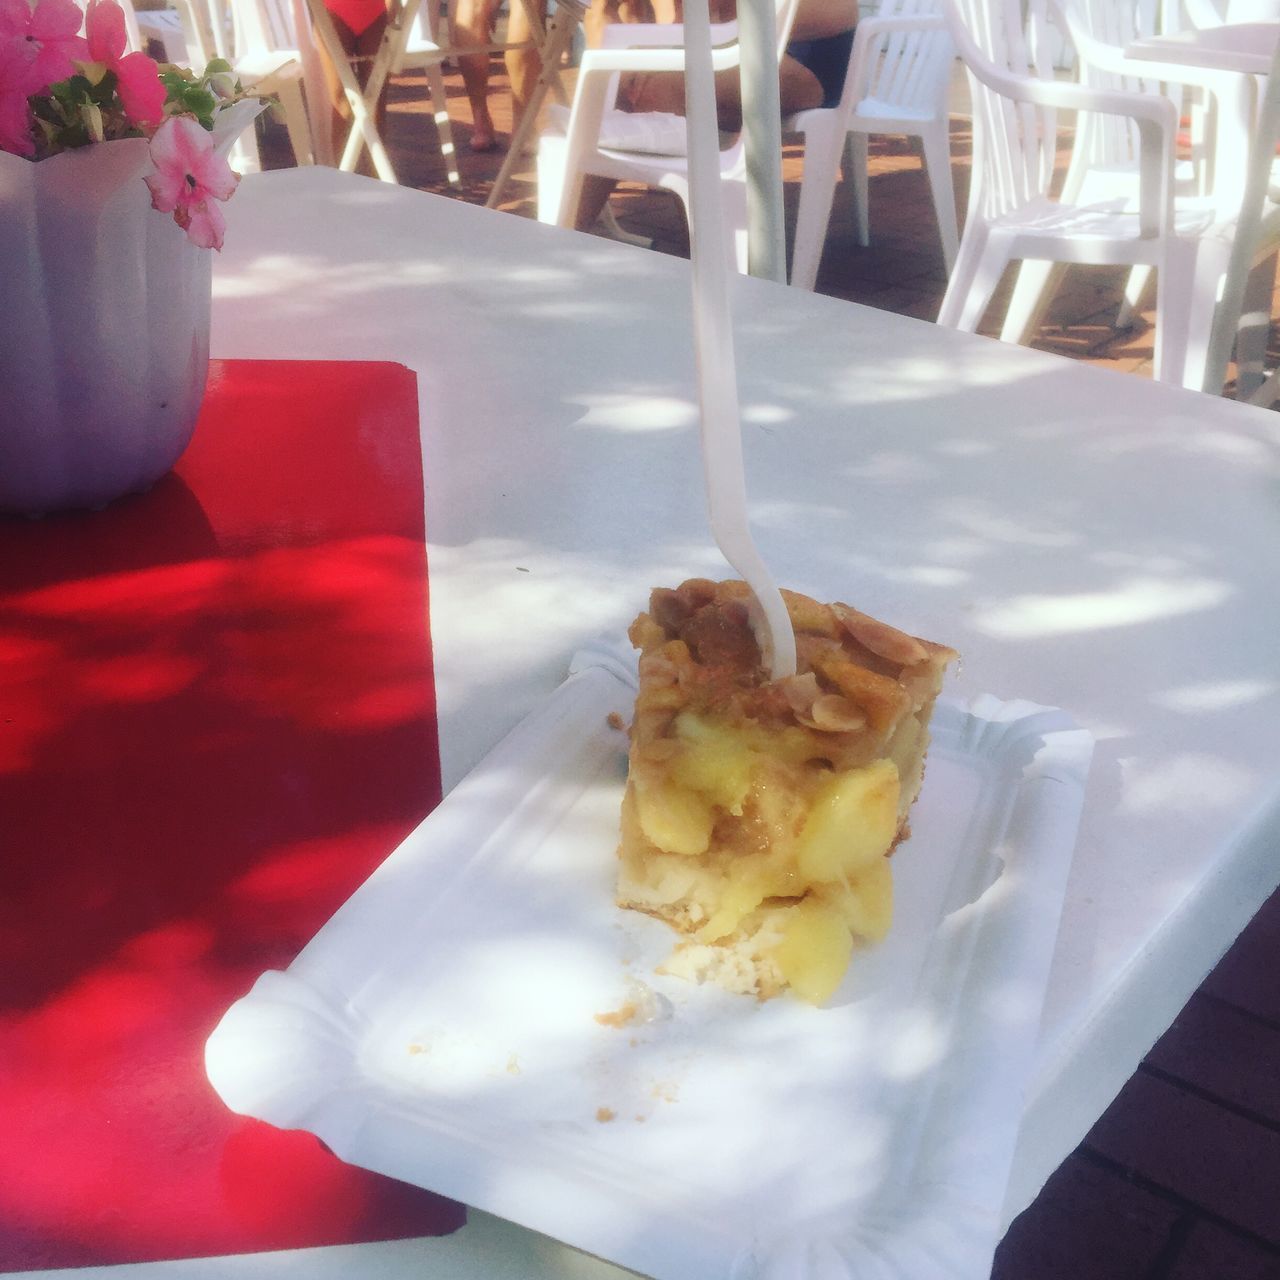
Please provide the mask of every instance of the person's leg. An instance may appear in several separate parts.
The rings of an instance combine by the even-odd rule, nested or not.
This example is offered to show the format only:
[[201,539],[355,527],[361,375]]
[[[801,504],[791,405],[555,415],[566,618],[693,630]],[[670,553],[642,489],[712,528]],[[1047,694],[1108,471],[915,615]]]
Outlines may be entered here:
[[[514,134],[532,97],[541,69],[541,61],[535,48],[526,47],[509,49],[503,55],[512,93],[513,121],[512,130]],[[533,37],[524,0],[510,0],[506,40],[508,44],[526,45]],[[546,0],[533,0],[544,23],[546,19]]]
[[[779,61],[781,114],[785,117],[799,111],[811,109],[824,105],[824,87],[813,72],[787,53]],[[836,101],[840,98],[837,90]]]
[[[603,30],[615,22],[650,23],[660,20],[673,20],[674,11],[670,0],[657,0],[657,6],[650,0],[593,0],[582,23],[588,47],[597,48],[603,43]],[[613,180],[595,175],[588,175],[584,180],[575,221],[576,228],[585,230],[595,225],[616,185]],[[659,19],[658,5],[672,17]],[[623,108],[628,106],[625,91],[620,94]]]
[[[358,59],[376,54],[386,28],[387,20],[385,12],[357,34],[338,14],[330,13],[334,29],[345,52],[352,60],[357,83],[362,86],[368,81],[370,63]],[[326,47],[318,41],[317,50],[324,75],[333,114],[333,137],[344,138],[352,120],[352,113],[331,58]],[[385,120],[385,88],[377,104],[375,116],[380,132]]]
[[[666,112],[685,115],[684,77],[673,73],[634,75],[622,88],[621,94],[626,98],[626,109],[639,112]],[[789,55],[784,55],[779,64],[781,112],[785,115],[822,105],[824,97],[822,85],[812,72]],[[726,133],[738,133],[742,126],[742,110],[739,74],[737,68],[716,74],[715,89],[719,129]]]
[[456,58],[472,112],[473,124],[469,145],[472,151],[487,152],[497,145],[494,127],[487,101],[489,66],[489,52],[464,53],[466,49],[481,49],[492,41],[493,0],[449,0],[449,27],[451,44],[459,52]]
[[[362,88],[367,84],[372,70],[372,61],[380,50],[387,26],[388,19],[385,12],[355,38],[354,52],[357,59],[355,65],[356,77]],[[387,116],[387,93],[389,82],[389,76],[380,93],[374,109],[374,116],[378,132],[384,136]]]

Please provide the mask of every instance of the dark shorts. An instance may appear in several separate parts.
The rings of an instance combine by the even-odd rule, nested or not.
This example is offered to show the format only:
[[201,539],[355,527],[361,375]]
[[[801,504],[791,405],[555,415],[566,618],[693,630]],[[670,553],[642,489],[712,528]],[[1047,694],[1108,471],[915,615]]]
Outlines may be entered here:
[[854,40],[854,29],[817,39],[791,41],[785,51],[810,71],[820,83],[823,91],[822,108],[832,108],[838,104],[842,91]]

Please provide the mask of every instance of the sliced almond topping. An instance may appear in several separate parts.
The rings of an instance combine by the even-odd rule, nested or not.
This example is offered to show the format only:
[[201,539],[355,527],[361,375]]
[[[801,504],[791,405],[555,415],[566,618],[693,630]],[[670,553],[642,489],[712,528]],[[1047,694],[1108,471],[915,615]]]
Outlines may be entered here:
[[864,728],[867,723],[867,716],[846,697],[838,694],[823,694],[814,701],[809,716],[810,727],[826,732],[851,732]]
[[839,623],[829,607],[805,595],[785,589],[781,589],[781,595],[784,601],[793,627],[797,632],[812,633],[834,638],[839,635]]
[[778,683],[792,711],[799,717],[808,717],[815,701],[822,695],[815,674],[811,671],[803,674],[786,677]]
[[848,633],[867,649],[886,661],[903,666],[912,666],[926,660],[929,653],[920,641],[890,625],[843,604],[835,604],[831,608]]
[[868,723],[878,731],[890,725],[908,709],[909,703],[906,693],[896,681],[850,662],[821,657],[816,664],[822,675],[866,714]]

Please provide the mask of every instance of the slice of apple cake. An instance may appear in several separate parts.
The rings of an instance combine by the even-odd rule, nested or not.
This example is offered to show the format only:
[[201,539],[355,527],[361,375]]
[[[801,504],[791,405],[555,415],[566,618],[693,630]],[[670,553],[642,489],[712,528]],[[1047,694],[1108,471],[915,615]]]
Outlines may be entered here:
[[883,939],[892,915],[892,881],[887,855],[907,834],[907,815],[922,785],[930,713],[954,650],[913,637],[844,604],[825,605],[798,593],[783,592],[797,641],[797,675],[771,682],[749,623],[747,584],[693,579],[673,590],[657,588],[628,633],[641,655],[622,818],[618,896],[619,904],[655,915],[686,935],[662,970],[768,998],[789,987],[803,999],[819,1004],[836,991],[856,943]]

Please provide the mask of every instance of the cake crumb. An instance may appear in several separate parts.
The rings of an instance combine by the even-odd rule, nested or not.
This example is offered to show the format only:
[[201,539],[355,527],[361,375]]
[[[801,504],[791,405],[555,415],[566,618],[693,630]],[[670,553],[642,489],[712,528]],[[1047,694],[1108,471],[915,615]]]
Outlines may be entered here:
[[673,1010],[670,1000],[638,979],[628,977],[625,998],[618,1008],[593,1015],[596,1022],[602,1025],[620,1029],[634,1023],[647,1024],[665,1021],[671,1018]]
[[628,1025],[635,1020],[639,1012],[636,1002],[632,1000],[627,1000],[617,1010],[594,1014],[594,1020],[602,1025],[618,1028]]
[[600,1123],[607,1123],[613,1121],[616,1117],[616,1112],[610,1108],[605,1106],[597,1107],[596,1114],[596,1120]]
[[425,1052],[425,1047],[417,1042],[408,1044],[408,1053],[411,1055],[417,1055]]
[[623,730],[625,727],[625,721],[621,714],[616,711],[608,713],[606,718],[606,722],[610,728],[617,730]]
[[512,1053],[510,1056],[506,1065],[506,1071],[508,1074],[517,1075],[521,1073],[521,1068],[516,1054]]

